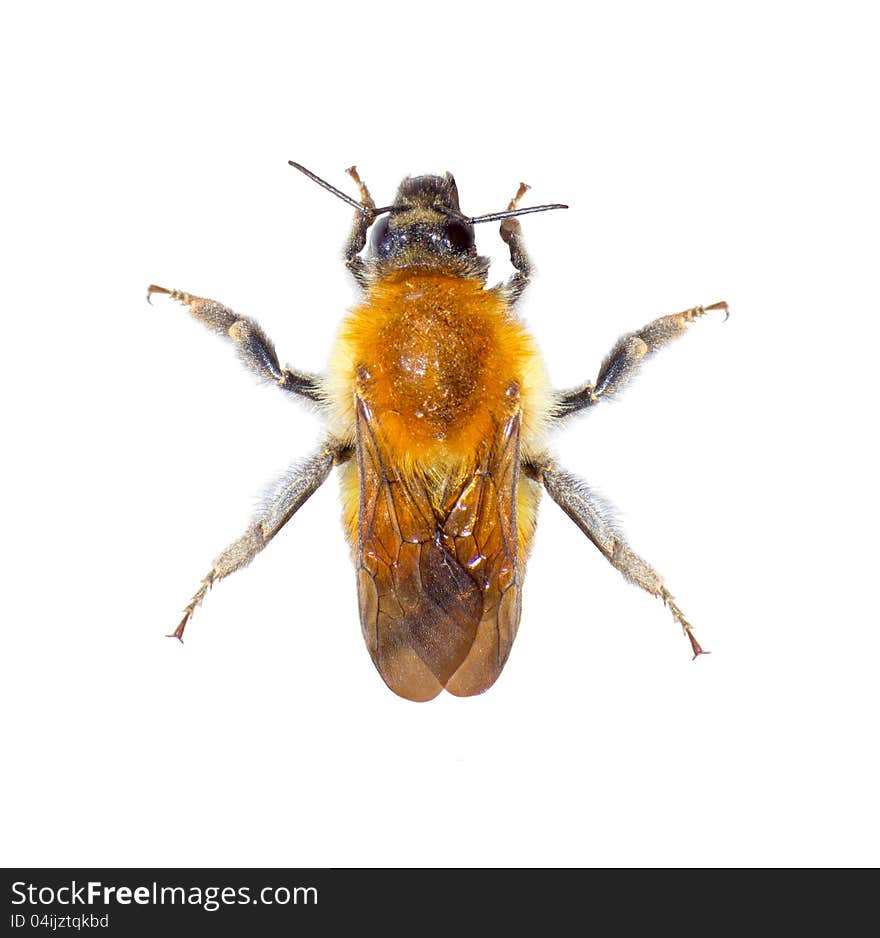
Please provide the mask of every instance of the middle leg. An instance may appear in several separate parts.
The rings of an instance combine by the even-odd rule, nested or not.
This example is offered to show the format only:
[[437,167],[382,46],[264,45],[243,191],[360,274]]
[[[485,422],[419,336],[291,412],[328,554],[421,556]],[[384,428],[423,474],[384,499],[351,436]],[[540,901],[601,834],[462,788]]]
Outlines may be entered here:
[[596,380],[558,394],[555,415],[560,418],[580,411],[620,391],[635,375],[641,362],[646,358],[684,333],[689,324],[709,311],[722,310],[728,315],[728,303],[721,301],[705,307],[700,306],[675,314],[660,317],[639,330],[622,337],[603,362]]
[[281,367],[274,346],[257,323],[249,318],[241,316],[216,301],[155,285],[149,285],[147,293],[148,302],[153,294],[165,294],[188,307],[190,314],[211,331],[225,337],[233,343],[242,363],[261,379],[273,382],[286,391],[314,401],[321,401],[321,379],[318,375],[304,373]]

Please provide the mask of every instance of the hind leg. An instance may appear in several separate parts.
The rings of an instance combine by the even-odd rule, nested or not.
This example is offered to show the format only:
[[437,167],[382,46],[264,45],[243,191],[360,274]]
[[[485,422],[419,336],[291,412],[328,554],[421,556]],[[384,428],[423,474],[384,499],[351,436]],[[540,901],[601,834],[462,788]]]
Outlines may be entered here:
[[629,547],[607,518],[603,505],[593,494],[585,483],[569,473],[549,465],[527,467],[527,472],[542,483],[550,496],[604,555],[609,562],[629,581],[662,601],[687,636],[695,657],[707,653],[702,649],[693,632],[693,628],[656,571]]
[[273,491],[264,508],[258,513],[245,533],[225,549],[214,561],[211,569],[203,579],[199,588],[185,608],[183,617],[171,637],[182,639],[187,624],[211,587],[217,582],[250,563],[327,478],[333,466],[345,461],[350,455],[350,451],[339,444],[329,442],[302,463],[297,464],[273,486]]

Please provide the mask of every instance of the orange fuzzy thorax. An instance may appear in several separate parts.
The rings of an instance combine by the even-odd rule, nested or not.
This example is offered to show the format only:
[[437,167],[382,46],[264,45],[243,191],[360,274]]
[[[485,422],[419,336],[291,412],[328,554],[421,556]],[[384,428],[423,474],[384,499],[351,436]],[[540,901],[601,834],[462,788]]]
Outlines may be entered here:
[[498,422],[517,404],[522,408],[525,445],[539,431],[546,405],[546,381],[536,346],[522,323],[510,314],[502,293],[485,289],[481,281],[404,269],[374,284],[362,303],[352,311],[340,329],[331,367],[331,392],[336,408],[336,434],[350,439],[354,421],[351,388],[355,388],[381,419],[384,435],[397,465],[426,467],[471,460],[481,441],[491,436]]
[[[493,436],[501,422],[518,406],[521,413],[521,449],[525,456],[542,450],[545,422],[550,399],[546,375],[536,345],[523,324],[510,311],[502,292],[486,288],[480,280],[409,269],[396,271],[372,284],[364,300],[343,321],[331,361],[327,395],[333,408],[332,431],[340,440],[355,441],[354,390],[367,404],[381,426],[389,462],[402,471],[435,480],[472,473],[481,443]],[[526,550],[533,530],[537,493],[531,481],[521,477],[518,501],[518,523],[521,547]],[[345,528],[354,544],[358,506],[358,479],[354,461],[342,469]]]

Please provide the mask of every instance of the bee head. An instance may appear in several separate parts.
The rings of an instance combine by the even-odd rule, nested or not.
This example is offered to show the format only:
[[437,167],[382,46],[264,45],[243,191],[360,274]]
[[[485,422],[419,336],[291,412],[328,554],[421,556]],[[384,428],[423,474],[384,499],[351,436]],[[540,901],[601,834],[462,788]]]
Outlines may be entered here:
[[[465,216],[460,209],[456,184],[452,175],[406,177],[399,186],[394,203],[377,209],[353,166],[347,171],[361,189],[361,201],[356,200],[298,163],[289,160],[289,164],[361,213],[350,240],[357,252],[364,243],[367,228],[372,223],[369,257],[365,260],[376,272],[421,267],[435,268],[459,276],[486,278],[489,260],[476,254],[474,225],[485,222],[502,221],[511,217],[568,207],[562,204],[551,204],[520,208],[517,202],[529,187],[521,183],[518,192],[506,210],[472,217]],[[509,240],[502,229],[502,238]]]
[[476,256],[473,226],[468,218],[461,213],[455,179],[448,173],[443,176],[424,176],[408,177],[403,180],[388,213],[374,223],[371,236],[371,253],[376,260],[395,266],[438,266],[449,260]]

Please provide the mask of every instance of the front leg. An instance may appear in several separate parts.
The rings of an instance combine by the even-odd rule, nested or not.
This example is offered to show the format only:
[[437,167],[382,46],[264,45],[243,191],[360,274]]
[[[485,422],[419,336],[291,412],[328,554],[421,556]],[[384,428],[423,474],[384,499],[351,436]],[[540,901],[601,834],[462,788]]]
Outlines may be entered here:
[[349,236],[344,247],[344,256],[346,265],[359,285],[364,289],[367,285],[366,265],[364,261],[359,255],[366,243],[367,232],[375,218],[375,203],[366,185],[361,179],[355,166],[351,166],[346,171],[358,187],[363,209],[356,213]]
[[313,401],[321,401],[321,380],[319,376],[281,368],[273,345],[256,322],[248,318],[240,316],[216,301],[150,284],[147,293],[148,302],[153,294],[165,294],[187,306],[191,315],[213,332],[232,341],[243,364],[261,379],[272,381],[284,390]]
[[688,324],[712,310],[722,310],[728,315],[728,303],[721,301],[705,307],[699,306],[679,313],[658,318],[640,330],[623,336],[605,359],[596,380],[557,395],[555,417],[564,417],[582,410],[620,391],[635,375],[641,362],[646,358],[684,333]]
[[[515,271],[512,277],[505,283],[503,288],[509,299],[511,306],[519,299],[528,285],[531,273],[531,262],[524,245],[521,225],[517,217],[503,219],[500,225],[500,234],[503,241],[508,245],[511,263]],[[520,200],[530,187],[524,183],[520,183],[516,194],[507,207],[507,211],[514,211],[518,206]]]
[[528,474],[542,483],[550,496],[565,512],[602,553],[610,563],[632,583],[662,600],[689,640],[695,657],[705,653],[695,636],[691,625],[656,571],[630,548],[608,519],[604,507],[584,482],[546,461],[524,467]]

